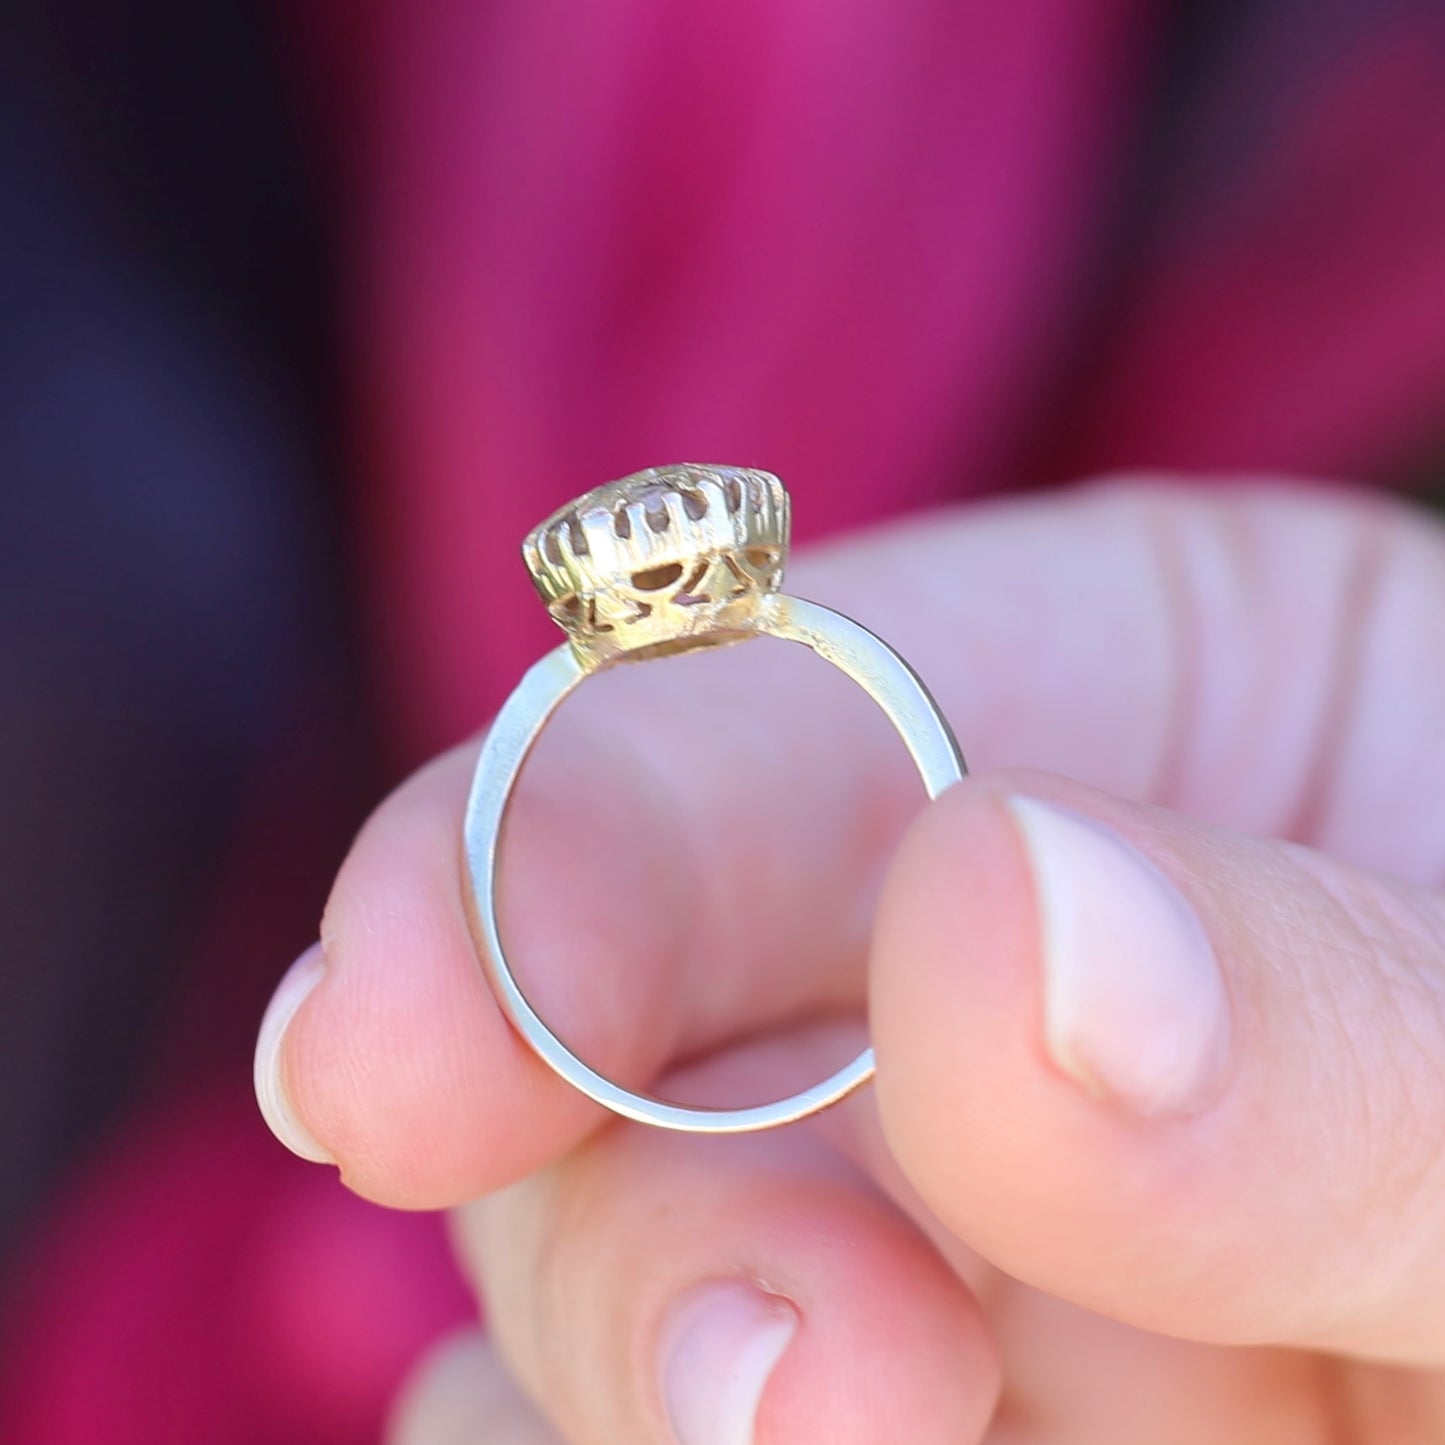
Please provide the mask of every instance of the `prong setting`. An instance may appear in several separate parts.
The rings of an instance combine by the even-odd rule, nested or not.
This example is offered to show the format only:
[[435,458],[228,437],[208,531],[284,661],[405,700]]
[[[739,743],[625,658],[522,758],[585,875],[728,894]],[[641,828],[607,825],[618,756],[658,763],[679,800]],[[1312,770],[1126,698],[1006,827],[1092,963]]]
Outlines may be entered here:
[[753,634],[761,599],[780,588],[789,538],[789,498],[780,480],[768,472],[722,465],[680,464],[652,468],[599,487],[554,513],[530,533],[523,544],[524,560],[552,617],[567,634],[579,659],[589,666],[716,645]]

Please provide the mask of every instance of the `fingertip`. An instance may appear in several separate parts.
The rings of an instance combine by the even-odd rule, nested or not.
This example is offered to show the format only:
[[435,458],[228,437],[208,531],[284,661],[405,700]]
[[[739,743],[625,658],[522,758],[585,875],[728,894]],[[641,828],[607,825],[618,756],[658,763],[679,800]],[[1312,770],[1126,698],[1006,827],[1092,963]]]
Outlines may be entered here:
[[1001,1111],[1013,1128],[1065,1116],[1070,1127],[1125,1139],[1127,1126],[1150,1120],[1201,1114],[1222,1096],[1235,1062],[1231,990],[1209,929],[1170,871],[1190,871],[1181,854],[1207,856],[1218,847],[1189,833],[1188,823],[1044,774],[1010,773],[959,785],[926,811],[904,842],[880,902],[873,959],[873,1025],[885,1116],[898,1128],[935,1131],[950,1119],[928,1103],[968,1089],[970,1121],[977,1127]]
[[[870,1017],[878,1063],[878,1106],[889,1145],[910,1182],[945,1225],[1007,1272],[1090,1306],[1152,1308],[1148,1294],[1168,1296],[1171,1274],[1159,1261],[1182,1215],[1175,1194],[1192,1167],[1179,1139],[1158,1131],[1169,1122],[1120,1092],[1079,1038],[1076,1015],[1083,1006],[1111,1008],[1120,991],[1111,976],[1093,992],[1068,979],[1069,1005],[1049,1004],[1047,945],[1038,864],[1027,833],[1038,809],[1092,814],[1127,807],[1048,775],[1015,773],[966,782],[934,803],[906,838],[884,890],[875,931]],[[1152,1285],[1130,1301],[1114,1273],[1130,1257],[1148,1262]],[[1145,952],[1126,964],[1106,954],[1109,967],[1154,966],[1147,917],[1138,938]],[[1120,1050],[1103,1061],[1121,1071],[1150,1059],[1149,1049]],[[1148,1078],[1172,1087],[1180,1077],[1167,1050]],[[1141,1006],[1121,1019],[1129,1029],[1155,1024],[1158,1009]]]
[[942,1445],[981,1440],[996,1406],[1000,1376],[998,1356],[975,1298],[913,1224],[805,1130],[788,1138],[691,1139],[626,1126],[598,1137],[545,1175],[460,1214],[458,1248],[483,1287],[500,1344],[534,1395],[545,1399],[564,1433],[582,1436],[608,1422],[607,1438],[669,1438],[683,1445],[772,1445],[804,1440],[863,1445],[891,1439]]
[[291,1111],[334,1158],[348,1187],[372,1201],[398,1208],[442,1208],[497,1187],[540,1160],[539,1150],[556,1141],[535,1123],[542,1116],[560,1133],[587,1128],[584,1112],[547,1093],[550,1078],[510,1031],[491,997],[469,934],[461,896],[460,809],[475,750],[470,748],[442,757],[404,784],[362,828],[334,883],[323,921],[324,977],[285,1031],[282,1070]]
[[[1295,848],[1235,835],[1047,776],[1003,775],[965,784],[938,800],[905,840],[881,900],[872,962],[871,1007],[880,1119],[898,1168],[943,1225],[999,1268],[1036,1288],[1139,1327],[1217,1343],[1348,1344],[1386,1355],[1436,1349],[1428,1333],[1431,1276],[1415,1272],[1420,1244],[1379,1182],[1382,1160],[1418,1158],[1418,1094],[1401,1091],[1394,1008],[1377,1006],[1371,957],[1340,899],[1355,896],[1380,945],[1379,917],[1419,919],[1381,880],[1318,879],[1327,865]],[[1349,1050],[1337,1047],[1340,997],[1353,1008]],[[1395,1271],[1403,1325],[1376,1284]],[[1405,929],[1390,941],[1408,959],[1412,945]]]
[[320,1142],[292,1102],[288,1076],[290,1071],[286,1041],[291,1023],[305,1001],[322,980],[326,963],[319,943],[306,950],[289,969],[276,990],[261,1022],[253,1062],[253,1084],[260,1113],[276,1138],[292,1152],[307,1162],[330,1164],[336,1162],[331,1152]]
[[[290,1111],[335,1159],[349,1188],[375,1202],[399,1208],[444,1208],[504,1186],[562,1153],[606,1119],[604,1111],[558,1079],[513,1030],[493,997],[467,917],[461,818],[478,751],[472,744],[440,758],[402,785],[363,827],[335,880],[322,924],[326,976],[285,1030],[283,1070]],[[645,909],[603,869],[578,869],[565,850],[609,852],[637,817],[603,807],[598,792],[627,777],[628,753],[600,730],[568,734],[561,726],[536,775],[524,774],[504,837],[501,920],[513,966],[530,1000],[580,1057],[623,1082],[642,1084],[670,1054],[677,1024],[674,994],[659,985],[678,957],[688,891],[672,883],[682,865],[675,840],[662,825],[631,837],[628,867],[654,880]],[[595,820],[605,814],[618,837]]]

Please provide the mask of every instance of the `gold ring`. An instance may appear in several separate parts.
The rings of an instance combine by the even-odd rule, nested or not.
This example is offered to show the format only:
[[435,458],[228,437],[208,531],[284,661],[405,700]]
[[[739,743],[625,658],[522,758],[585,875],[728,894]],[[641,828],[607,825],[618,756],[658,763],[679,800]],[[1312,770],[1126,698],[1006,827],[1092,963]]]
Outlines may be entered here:
[[701,1133],[740,1133],[794,1122],[833,1104],[870,1079],[875,1067],[871,1048],[813,1087],[775,1102],[739,1108],[705,1108],[675,1104],[624,1088],[588,1066],[556,1036],[531,1005],[507,961],[497,923],[497,872],[501,832],[513,788],[529,753],[554,710],[585,678],[604,668],[768,635],[803,644],[848,675],[876,701],[902,738],[932,798],[965,775],[965,764],[949,726],[923,684],[899,654],[858,623],[838,612],[779,591],[788,548],[790,503],[780,479],[764,471],[719,465],[683,464],[650,469],[595,489],[556,512],[527,536],[522,553],[537,589],[569,640],[533,664],[498,714],[482,745],[465,813],[463,844],[470,885],[467,910],[476,946],[497,999],[514,1028],[544,1062],[581,1092],[620,1115],[658,1127]]

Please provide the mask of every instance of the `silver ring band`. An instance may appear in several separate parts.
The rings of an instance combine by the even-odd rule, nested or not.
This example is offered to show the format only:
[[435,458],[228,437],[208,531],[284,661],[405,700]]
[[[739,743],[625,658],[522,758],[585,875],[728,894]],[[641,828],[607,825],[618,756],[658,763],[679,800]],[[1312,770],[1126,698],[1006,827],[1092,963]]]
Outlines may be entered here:
[[[498,929],[496,896],[500,838],[512,792],[529,753],[558,705],[596,668],[581,661],[573,647],[565,643],[538,661],[526,674],[498,714],[482,746],[466,808],[463,837],[470,886],[467,910],[478,950],[494,993],[515,1029],[540,1058],[572,1086],[619,1115],[660,1128],[720,1135],[761,1130],[799,1120],[836,1102],[872,1078],[875,1062],[871,1047],[822,1082],[778,1101],[740,1108],[709,1108],[678,1105],[624,1088],[587,1065],[563,1043],[533,1008],[512,971]],[[802,644],[846,674],[875,700],[904,741],[931,799],[961,778],[967,769],[951,730],[922,682],[899,654],[858,623],[826,606],[774,592],[760,600],[754,631]]]

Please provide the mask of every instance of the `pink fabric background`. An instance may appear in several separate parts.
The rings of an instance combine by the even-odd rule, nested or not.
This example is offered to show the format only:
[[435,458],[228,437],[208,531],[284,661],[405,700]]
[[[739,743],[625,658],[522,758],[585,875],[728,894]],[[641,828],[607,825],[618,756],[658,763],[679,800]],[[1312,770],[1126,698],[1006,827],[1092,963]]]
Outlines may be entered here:
[[[951,0],[743,0],[727,6],[680,6],[660,0],[418,5],[375,0],[369,10],[325,4],[286,18],[311,122],[325,137],[347,214],[358,549],[379,702],[401,767],[475,730],[526,662],[554,640],[514,554],[523,531],[574,491],[657,460],[757,462],[783,473],[795,493],[803,539],[915,506],[1117,466],[1271,469],[1400,480],[1430,457],[1445,426],[1445,22],[1425,7],[1401,5],[1302,66],[1292,7],[1167,138],[1172,159],[1134,216],[1124,206],[1155,107],[1161,7],[1138,0],[956,4]],[[468,1311],[434,1222],[371,1209],[273,1144],[254,1115],[243,1059],[212,1042],[252,1032],[224,1019],[228,967],[279,973],[285,959],[243,956],[244,915],[289,885],[271,855],[293,827],[283,800],[249,822],[208,953],[155,1071],[154,1106],[75,1176],[35,1242],[11,1312],[0,1389],[0,1438],[63,1445],[373,1440],[390,1391],[423,1342]]]

